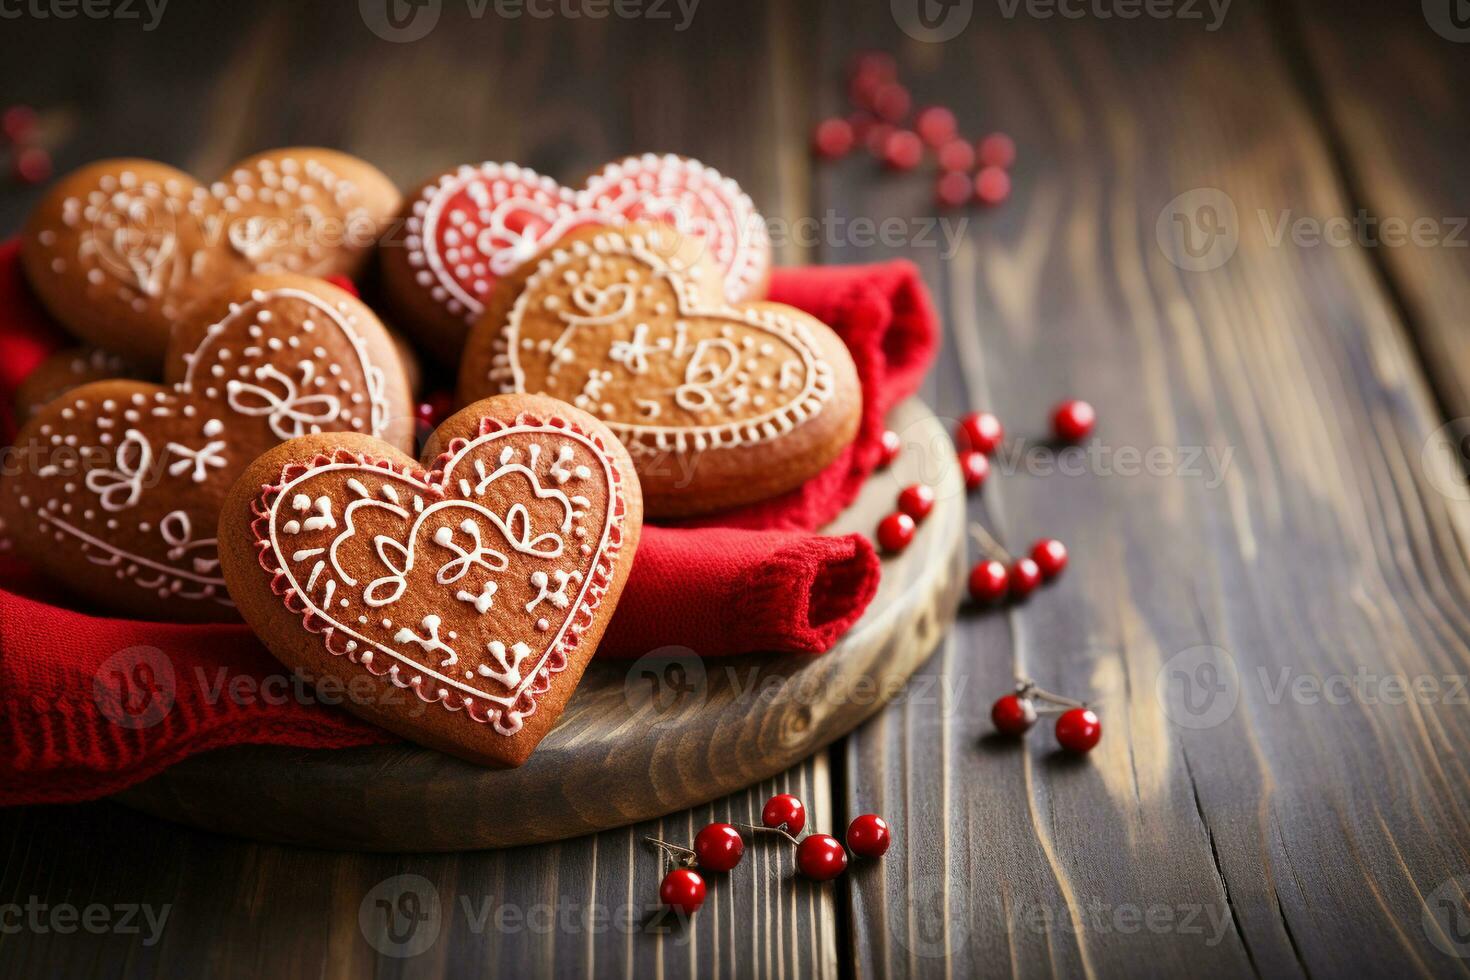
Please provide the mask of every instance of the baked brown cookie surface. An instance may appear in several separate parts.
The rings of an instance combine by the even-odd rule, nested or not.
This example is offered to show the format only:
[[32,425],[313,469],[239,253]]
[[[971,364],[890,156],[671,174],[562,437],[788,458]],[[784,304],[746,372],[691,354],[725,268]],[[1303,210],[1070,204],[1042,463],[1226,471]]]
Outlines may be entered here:
[[403,211],[404,240],[381,249],[386,297],[419,339],[447,364],[455,361],[471,326],[478,320],[497,282],[566,235],[588,226],[618,226],[637,221],[663,222],[703,241],[730,300],[751,300],[763,297],[771,266],[771,247],[764,219],[736,182],[698,161],[670,154],[643,154],[610,163],[577,190],[516,164],[490,162],[461,166],[432,177],[407,196]]
[[375,167],[350,155],[319,148],[286,148],[263,153],[238,163],[210,185],[159,162],[131,159],[101,161],[79,169],[58,182],[32,213],[23,234],[22,259],[26,277],[47,310],[82,340],[157,366],[167,350],[172,322],[189,314],[190,304],[249,273],[292,273],[313,276],[356,273],[401,203],[397,188]]
[[193,316],[177,326],[161,385],[118,379],[89,383],[42,407],[22,429],[10,453],[0,489],[0,504],[18,554],[75,591],[115,611],[150,619],[198,621],[237,619],[220,574],[214,530],[223,496],[245,465],[267,448],[294,436],[323,431],[357,431],[412,445],[412,404],[394,343],[369,309],[349,294],[317,278],[260,275],[243,277],[197,305]]
[[540,392],[569,402],[601,418],[628,448],[639,471],[647,512],[654,516],[691,516],[761,500],[794,488],[832,462],[857,433],[862,395],[850,353],[829,327],[799,310],[773,303],[729,303],[723,298],[721,277],[700,242],[664,226],[637,224],[624,229],[592,228],[577,231],[499,283],[464,350],[458,393],[463,403],[493,392]]
[[93,346],[63,348],[43,360],[16,389],[15,402],[18,418],[23,421],[49,402],[71,390],[93,381],[112,379],[147,379],[156,376],[144,368],[115,353]]
[[642,514],[638,481],[625,450],[601,422],[563,403],[536,396],[502,396],[475,403],[445,421],[435,432],[421,464],[379,440],[347,434],[306,436],[274,447],[250,465],[225,502],[218,533],[224,576],[246,619],[278,660],[319,683],[332,682],[350,710],[403,736],[483,765],[520,765],[560,716],[617,603],[638,543]]

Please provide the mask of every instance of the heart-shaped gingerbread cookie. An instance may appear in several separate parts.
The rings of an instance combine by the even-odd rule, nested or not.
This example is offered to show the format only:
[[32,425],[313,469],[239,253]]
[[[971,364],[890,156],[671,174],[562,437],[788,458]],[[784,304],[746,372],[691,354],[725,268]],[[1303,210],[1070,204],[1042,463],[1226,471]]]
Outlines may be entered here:
[[32,370],[16,389],[15,402],[18,418],[23,421],[49,402],[71,390],[93,381],[121,378],[147,378],[149,372],[118,354],[97,347],[82,346],[59,350],[45,359]]
[[394,343],[369,309],[347,293],[316,278],[259,275],[244,277],[197,305],[194,316],[179,323],[165,370],[166,386],[119,379],[89,383],[42,407],[17,436],[0,489],[0,505],[19,554],[75,591],[113,609],[145,618],[190,621],[238,619],[220,574],[214,532],[225,493],[243,467],[265,449],[297,435],[326,431],[356,431],[412,445],[412,404]]
[[594,228],[577,231],[500,283],[464,350],[458,393],[462,403],[496,392],[540,392],[569,402],[601,418],[627,446],[637,466],[649,515],[684,516],[737,506],[788,491],[827,466],[855,436],[862,395],[846,345],[824,324],[797,309],[772,303],[731,304],[720,298],[719,277],[710,275],[706,254],[667,226],[633,225],[623,229]]
[[597,419],[546,397],[507,396],[475,403],[444,422],[431,438],[423,466],[377,439],[348,435],[304,437],[275,447],[249,466],[227,499],[218,528],[224,575],[247,620],[278,660],[314,679],[333,678],[351,710],[406,737],[481,764],[520,765],[556,721],[597,644],[629,573],[641,526],[640,488],[625,450]]
[[172,322],[186,314],[191,303],[250,273],[293,273],[312,276],[352,275],[365,260],[401,203],[397,188],[375,167],[349,155],[320,148],[289,148],[264,153],[240,162],[218,181],[206,186],[172,167],[146,160],[108,160],[82,167],[56,184],[34,211],[24,232],[22,258],[27,278],[48,311],[82,339],[152,366],[160,363],[167,349]]
[[462,166],[430,179],[405,200],[403,247],[382,249],[386,293],[402,317],[419,328],[420,337],[447,362],[453,361],[498,280],[570,232],[589,225],[618,226],[632,221],[665,222],[702,241],[724,283],[726,297],[736,301],[762,297],[769,274],[772,249],[764,220],[735,181],[694,160],[671,155],[646,154],[609,164],[577,191],[514,164],[489,163]]

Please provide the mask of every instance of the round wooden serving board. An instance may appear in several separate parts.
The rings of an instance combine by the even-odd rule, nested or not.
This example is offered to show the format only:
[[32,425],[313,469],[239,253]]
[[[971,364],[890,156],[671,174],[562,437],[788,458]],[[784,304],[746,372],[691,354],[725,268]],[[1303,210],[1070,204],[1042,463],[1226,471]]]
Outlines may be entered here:
[[889,423],[904,436],[904,450],[889,471],[873,475],[856,503],[826,530],[871,535],[903,486],[920,481],[936,487],[937,503],[905,553],[884,559],[882,585],[867,612],[834,649],[821,656],[755,656],[700,659],[693,651],[672,647],[636,661],[592,662],[560,721],[525,766],[510,770],[488,770],[409,743],[331,751],[245,745],[192,757],[115,797],[129,806],[169,819],[232,835],[340,849],[425,852],[482,849],[556,840],[649,819],[716,799],[782,772],[848,732],[879,709],[930,654],[957,608],[964,576],[965,497],[948,434],[926,407],[915,399],[896,409]]

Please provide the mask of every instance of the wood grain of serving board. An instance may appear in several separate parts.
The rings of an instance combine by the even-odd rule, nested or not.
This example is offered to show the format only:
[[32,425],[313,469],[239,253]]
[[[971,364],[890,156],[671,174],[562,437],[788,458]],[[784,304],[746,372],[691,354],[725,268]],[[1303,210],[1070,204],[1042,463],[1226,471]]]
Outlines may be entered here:
[[195,756],[116,797],[128,806],[205,829],[265,840],[355,850],[424,852],[480,849],[557,840],[661,816],[718,798],[782,772],[853,729],[899,693],[910,675],[934,649],[957,607],[963,581],[965,494],[945,428],[923,404],[913,400],[896,410],[889,422],[904,436],[904,450],[891,468],[870,478],[859,498],[827,531],[871,534],[902,486],[921,481],[936,487],[937,503],[906,552],[885,558],[881,586],[869,609],[835,648],[821,657],[760,655],[706,659],[686,648],[663,648],[635,661],[593,662],[559,723],[524,767],[507,770],[486,769],[407,743],[331,751],[245,745]]

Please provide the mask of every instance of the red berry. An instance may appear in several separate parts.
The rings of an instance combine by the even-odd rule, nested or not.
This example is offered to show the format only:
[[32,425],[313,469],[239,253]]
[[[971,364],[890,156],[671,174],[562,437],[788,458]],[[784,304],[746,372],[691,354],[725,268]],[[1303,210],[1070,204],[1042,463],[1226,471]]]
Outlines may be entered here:
[[828,160],[844,157],[854,148],[855,136],[852,125],[846,119],[830,118],[818,123],[813,133],[813,149],[818,156]]
[[866,148],[871,155],[880,160],[884,159],[888,138],[895,131],[895,127],[888,123],[879,121],[872,124],[867,130],[864,142]]
[[862,857],[873,858],[881,857],[891,846],[891,835],[888,823],[881,817],[875,814],[864,814],[855,818],[850,824],[846,834],[847,847],[854,854]]
[[976,564],[971,570],[968,584],[970,596],[977,602],[988,603],[998,601],[1007,594],[1009,587],[1009,572],[1003,563],[994,559],[985,559]]
[[871,113],[864,111],[859,111],[848,114],[847,120],[853,131],[855,142],[866,144],[867,137],[870,130],[877,122],[876,118]]
[[999,733],[1010,736],[1022,735],[1032,727],[1038,718],[1034,703],[1028,698],[1023,698],[1011,693],[1000,698],[992,706],[991,716],[994,726]]
[[876,106],[878,94],[885,86],[891,84],[892,80],[873,70],[860,70],[851,76],[848,82],[848,97],[851,104],[864,109],[873,110]]
[[894,553],[901,552],[912,542],[916,528],[915,521],[908,513],[894,512],[885,517],[878,526],[877,535],[880,545],[885,552]]
[[991,465],[988,458],[984,453],[972,450],[967,450],[959,453],[959,461],[966,488],[972,491],[981,487],[989,476]]
[[878,469],[887,469],[896,459],[902,448],[902,439],[896,431],[889,429],[885,429],[880,440],[881,453],[878,463]]
[[970,450],[986,454],[993,452],[1003,442],[1004,430],[1000,421],[994,414],[987,412],[969,413],[961,419],[957,433],[957,439],[960,450]]
[[881,118],[894,123],[904,120],[909,114],[912,102],[910,94],[904,86],[895,82],[888,82],[876,90],[872,107]]
[[931,106],[919,111],[915,121],[915,128],[925,143],[936,149],[943,146],[955,137],[957,130],[957,122],[954,114],[950,109],[940,106]]
[[669,872],[662,880],[659,893],[661,902],[666,906],[682,911],[685,915],[693,915],[702,905],[706,895],[706,886],[702,876],[690,869],[680,868]]
[[[948,171],[969,171],[973,168],[975,159],[973,147],[966,139],[952,139],[939,148],[937,158],[940,169]],[[967,197],[969,188],[967,179]]]
[[1098,717],[1090,708],[1072,708],[1060,715],[1057,720],[1055,730],[1058,742],[1065,749],[1076,754],[1085,754],[1098,744],[1101,736],[1101,726]]
[[980,170],[975,179],[975,192],[978,202],[987,205],[996,205],[1004,201],[1009,196],[1011,189],[1010,177],[1004,170],[994,166],[986,166]]
[[889,82],[897,78],[897,62],[890,53],[877,50],[865,50],[855,53],[850,59],[848,69],[850,77],[865,72],[876,75]]
[[14,105],[4,110],[0,117],[0,132],[6,140],[12,143],[23,143],[29,141],[34,132],[37,118],[35,111],[27,105]]
[[417,421],[431,428],[437,427],[451,412],[453,404],[452,396],[447,391],[436,391],[428,396],[425,400],[417,404],[415,408],[415,414]]
[[15,176],[23,183],[33,184],[42,182],[49,178],[52,172],[52,161],[50,155],[43,149],[32,147],[20,150],[14,161]]
[[976,148],[976,156],[983,167],[996,167],[1004,169],[1011,167],[1016,157],[1016,148],[1013,140],[1006,134],[997,132],[988,135],[980,140]]
[[796,859],[799,870],[807,877],[819,881],[826,881],[837,877],[846,869],[848,861],[847,855],[841,844],[832,836],[825,834],[812,834],[801,840],[797,847]]
[[1059,540],[1049,538],[1036,541],[1031,551],[1031,556],[1044,579],[1052,579],[1061,573],[1066,566],[1068,555],[1065,545]]
[[701,868],[712,871],[727,872],[737,866],[743,856],[744,842],[736,828],[726,823],[711,823],[703,828],[696,836],[693,845],[697,861]]
[[883,164],[890,169],[904,171],[912,170],[922,162],[924,150],[922,141],[914,132],[898,129],[887,134],[883,147]]
[[916,522],[922,521],[932,511],[936,498],[932,488],[922,484],[913,484],[903,489],[900,493],[897,501],[900,511],[912,518]]
[[1087,438],[1092,432],[1096,422],[1096,412],[1088,402],[1074,399],[1063,402],[1055,408],[1052,419],[1054,433],[1059,440],[1066,442],[1079,442]]
[[762,823],[767,827],[776,828],[785,825],[785,830],[793,836],[799,835],[805,826],[806,817],[804,806],[800,800],[791,794],[779,794],[770,798],[764,806],[762,814]]
[[1028,596],[1040,585],[1042,578],[1040,570],[1036,562],[1027,556],[1014,561],[1009,571],[1011,596],[1017,599],[1023,599]]
[[935,195],[938,205],[945,208],[959,208],[969,201],[972,189],[970,177],[965,172],[951,171],[941,174],[936,183]]

